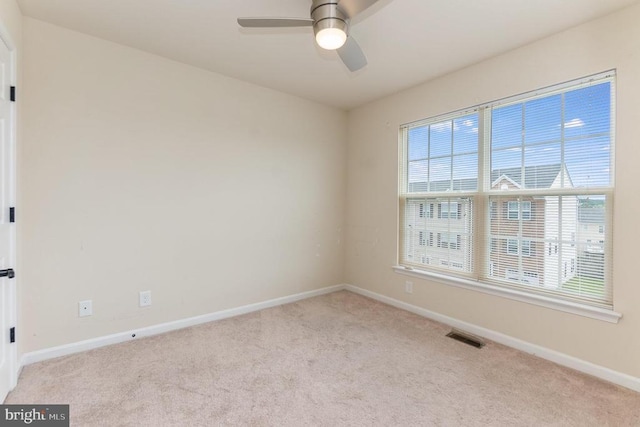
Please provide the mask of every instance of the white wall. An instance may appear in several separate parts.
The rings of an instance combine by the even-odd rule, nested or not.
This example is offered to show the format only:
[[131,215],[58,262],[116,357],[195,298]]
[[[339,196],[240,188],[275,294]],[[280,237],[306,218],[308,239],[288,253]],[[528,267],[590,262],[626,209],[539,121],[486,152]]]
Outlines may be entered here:
[[[640,131],[637,124],[640,119],[640,54],[638,41],[640,37],[640,5],[580,26],[354,110],[349,113],[347,248],[346,281],[354,285],[604,366],[640,378],[640,291],[637,278],[636,242],[640,241],[640,229],[637,224],[640,213],[640,200],[637,196]],[[617,68],[617,132],[616,183],[614,207],[614,308],[625,316],[617,325],[480,293],[413,278],[415,292],[411,295],[403,293],[405,276],[395,274],[391,268],[397,258],[398,129],[401,124],[434,116],[603,71]]]
[[[22,349],[27,352],[126,330],[184,318],[341,283],[343,278],[343,230],[346,172],[346,113],[341,111],[205,71],[28,18],[24,18],[24,131],[20,163],[22,240],[23,321],[20,326],[27,334]],[[79,319],[77,301],[92,298],[94,316]],[[138,291],[151,289],[153,306],[138,309]]]

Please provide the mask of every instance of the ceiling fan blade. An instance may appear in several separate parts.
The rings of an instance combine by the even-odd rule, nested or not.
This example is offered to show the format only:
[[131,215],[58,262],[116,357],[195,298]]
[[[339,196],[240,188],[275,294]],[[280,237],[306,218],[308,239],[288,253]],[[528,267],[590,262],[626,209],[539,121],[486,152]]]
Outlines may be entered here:
[[358,70],[362,68],[367,65],[367,60],[362,50],[358,44],[353,37],[349,36],[346,41],[344,45],[340,48],[337,51],[341,59],[348,69],[353,72]]
[[371,6],[379,0],[339,0],[338,6],[346,15],[350,19]]
[[311,27],[313,24],[313,20],[308,18],[238,18],[237,21],[241,27],[250,28],[266,28],[275,27],[279,28],[286,27]]

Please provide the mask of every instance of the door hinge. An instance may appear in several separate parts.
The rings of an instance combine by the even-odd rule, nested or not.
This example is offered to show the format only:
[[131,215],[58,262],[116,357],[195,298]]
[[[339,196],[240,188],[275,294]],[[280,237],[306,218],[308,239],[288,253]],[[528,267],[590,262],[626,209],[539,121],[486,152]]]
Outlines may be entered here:
[[10,328],[10,343],[14,343],[15,341],[15,327],[11,327],[13,328]]
[[15,223],[15,207],[10,207],[9,210],[9,222],[11,223]]
[[11,86],[10,89],[10,101],[15,102],[16,100],[16,88],[15,86]]
[[0,277],[7,277],[10,279],[14,278],[15,276],[15,271],[12,269],[3,269],[5,270],[0,270]]

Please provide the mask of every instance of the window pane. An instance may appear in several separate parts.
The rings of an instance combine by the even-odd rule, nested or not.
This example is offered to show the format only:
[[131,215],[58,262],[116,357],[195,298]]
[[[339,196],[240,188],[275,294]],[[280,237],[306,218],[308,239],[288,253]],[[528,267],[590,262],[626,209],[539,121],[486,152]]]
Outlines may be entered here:
[[408,188],[409,192],[423,192],[427,191],[428,171],[428,160],[420,160],[416,161],[409,162],[408,169]]
[[430,191],[446,191],[451,189],[451,163],[452,161],[451,157],[432,159],[430,165],[429,178],[430,184]]
[[[478,114],[475,113],[451,120],[444,121],[424,126],[417,126],[407,130],[407,141],[408,163],[406,168],[408,192],[477,191],[478,157]],[[454,150],[457,154],[453,155]]]
[[460,190],[475,190],[478,186],[478,154],[466,154],[468,155],[456,156],[453,159],[453,179],[456,180]]
[[452,121],[448,121],[430,125],[430,156],[432,157],[452,154]]
[[[493,187],[505,190],[517,190],[521,188],[538,189],[606,186],[610,185],[611,165],[610,148],[611,143],[610,124],[610,84],[609,82],[504,107],[493,108],[492,116],[491,166],[492,170],[491,181],[506,177],[513,181],[514,185],[505,182]],[[515,124],[517,118],[524,119],[520,130]],[[524,141],[520,138],[524,131]]]
[[592,196],[590,197],[579,197],[578,202],[577,228],[575,234],[576,252],[575,275],[563,284],[563,289],[581,296],[594,297],[603,297],[607,292],[605,285],[605,262],[606,248],[605,243],[608,238],[605,227],[607,214],[606,209],[606,200],[604,196]]
[[455,154],[468,153],[477,153],[478,149],[478,117],[476,113],[472,115],[468,115],[454,120],[454,134],[453,153]]
[[559,141],[561,134],[561,100],[561,94],[547,97],[530,101],[524,103],[525,125],[525,143],[528,144],[549,141]]
[[552,144],[544,144],[525,148],[525,188],[531,189],[560,187],[561,178],[561,147],[559,142]]
[[589,135],[594,136],[600,134],[610,134],[611,117],[610,92],[611,86],[609,82],[605,82],[588,87],[570,91],[565,94],[565,121],[564,126],[566,138],[576,137]]
[[566,143],[565,150],[565,155],[568,172],[571,182],[564,186],[582,187],[607,186],[610,184],[610,142],[609,137],[599,137],[585,140],[570,141]]
[[509,106],[494,109],[492,113],[492,129],[491,142],[492,148],[496,148],[511,147],[521,145],[522,141],[523,125],[522,104],[517,104]]
[[[493,263],[493,277],[514,284],[532,286],[541,289],[573,294],[586,298],[603,299],[607,297],[604,283],[605,273],[606,227],[605,196],[596,196],[546,196],[536,197],[531,200],[511,200],[505,197],[493,197],[489,204],[504,205],[504,210],[497,209],[496,216],[489,218],[490,240],[492,244],[488,262]],[[522,219],[514,220],[517,211]]]
[[[408,263],[420,265],[428,265],[443,269],[465,272],[471,272],[473,256],[472,244],[473,240],[472,223],[473,216],[472,209],[472,200],[468,198],[441,198],[437,199],[409,198],[406,202],[404,212],[404,219],[403,260]],[[423,205],[424,216],[419,216]],[[434,215],[427,213],[432,211]]]
[[426,159],[428,156],[428,127],[419,127],[413,128],[408,131],[408,160]]
[[493,151],[491,157],[491,180],[492,188],[504,190],[521,188],[522,184],[522,149],[518,147],[509,149]]

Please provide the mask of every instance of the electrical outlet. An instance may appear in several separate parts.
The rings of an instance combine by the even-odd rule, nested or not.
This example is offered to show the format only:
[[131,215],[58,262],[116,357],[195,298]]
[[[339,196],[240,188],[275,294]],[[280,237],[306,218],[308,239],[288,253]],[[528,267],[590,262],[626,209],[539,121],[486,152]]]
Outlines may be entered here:
[[405,292],[409,294],[412,294],[413,292],[413,282],[409,281],[406,281],[405,284]]
[[150,306],[152,302],[151,301],[151,291],[141,291],[139,294],[139,306],[141,307]]
[[83,317],[92,315],[92,300],[86,300],[84,301],[80,301],[79,304],[79,317]]

